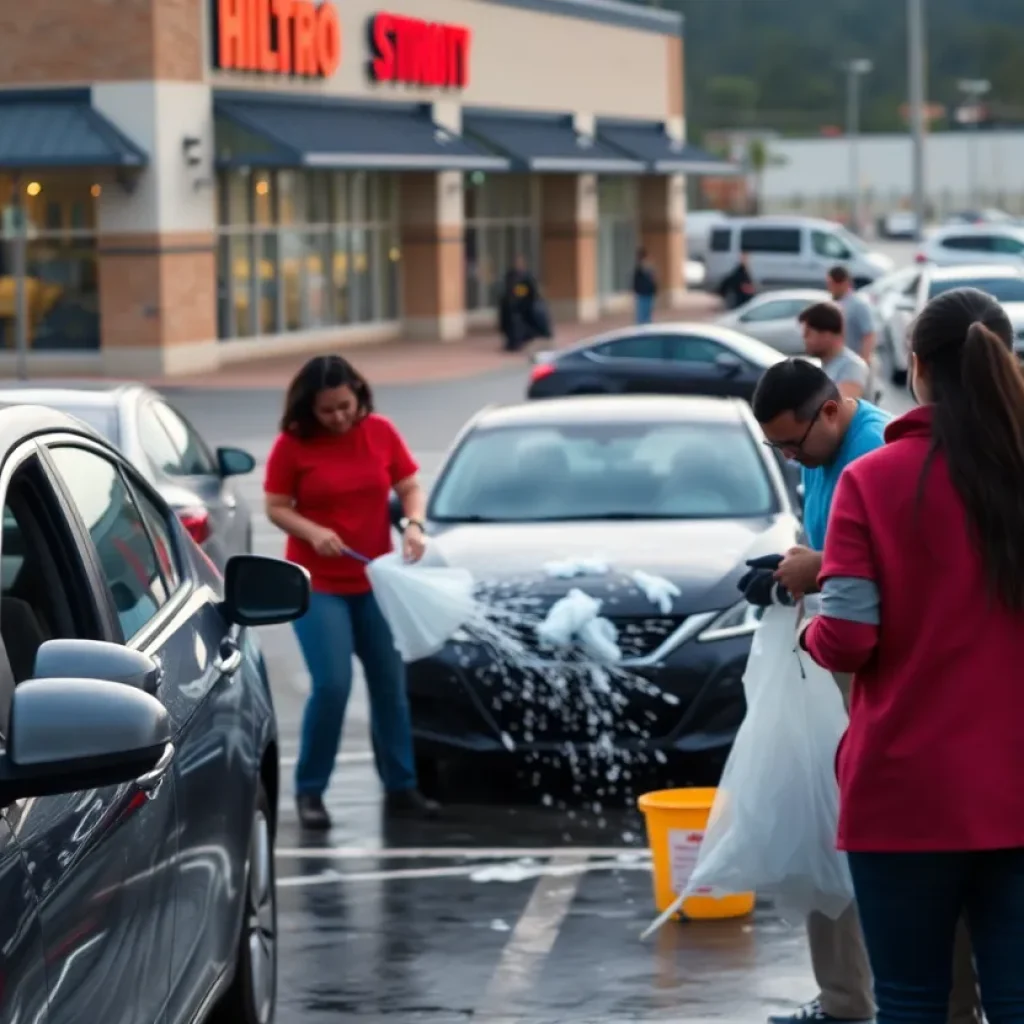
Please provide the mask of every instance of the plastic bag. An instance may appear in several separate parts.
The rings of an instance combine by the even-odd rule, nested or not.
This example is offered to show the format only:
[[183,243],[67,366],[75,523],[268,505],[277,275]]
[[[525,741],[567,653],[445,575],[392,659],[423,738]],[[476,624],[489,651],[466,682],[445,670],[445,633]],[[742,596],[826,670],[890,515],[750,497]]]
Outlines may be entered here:
[[797,647],[798,609],[774,606],[767,609],[755,635],[743,680],[748,710],[725,766],[709,821],[689,883],[677,904],[657,920],[647,934],[678,910],[683,897],[710,889],[731,893],[752,891],[772,897],[782,917],[795,923],[814,910],[837,919],[854,898],[846,855],[836,849],[839,797],[834,765],[837,747],[849,720],[835,678]]
[[407,564],[399,553],[391,553],[375,560],[367,566],[367,573],[376,599],[390,627],[395,646],[406,663],[427,657],[441,650],[457,631],[474,617],[478,607],[474,596],[474,579],[467,569]]

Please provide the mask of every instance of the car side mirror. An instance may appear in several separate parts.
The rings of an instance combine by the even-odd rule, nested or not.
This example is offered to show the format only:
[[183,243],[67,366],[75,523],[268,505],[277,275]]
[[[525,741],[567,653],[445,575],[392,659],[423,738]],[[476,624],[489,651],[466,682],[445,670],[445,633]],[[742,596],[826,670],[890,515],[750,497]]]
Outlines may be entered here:
[[404,517],[404,510],[400,499],[396,493],[392,492],[389,499],[389,516],[392,527],[399,530],[401,521]]
[[230,447],[219,447],[216,452],[219,473],[223,477],[242,475],[252,472],[256,466],[256,460],[250,453],[242,449]]
[[151,694],[156,692],[162,677],[161,669],[157,662],[143,652],[110,642],[87,639],[53,639],[45,642],[39,647],[34,664],[33,679],[51,679],[84,677],[104,680],[135,688]]
[[157,785],[170,764],[174,751],[168,712],[154,696],[116,682],[78,678],[29,680],[16,687],[11,702],[6,750],[0,754],[0,809],[22,799],[82,791],[136,781],[144,788]]
[[281,559],[256,555],[244,554],[231,556],[226,563],[224,577],[224,598],[221,608],[226,619],[233,624],[243,626],[264,626],[290,622],[302,617],[308,609],[310,600],[310,574],[302,567]]
[[736,356],[730,353],[720,353],[715,360],[715,364],[722,374],[730,377],[738,374],[742,368],[742,361]]

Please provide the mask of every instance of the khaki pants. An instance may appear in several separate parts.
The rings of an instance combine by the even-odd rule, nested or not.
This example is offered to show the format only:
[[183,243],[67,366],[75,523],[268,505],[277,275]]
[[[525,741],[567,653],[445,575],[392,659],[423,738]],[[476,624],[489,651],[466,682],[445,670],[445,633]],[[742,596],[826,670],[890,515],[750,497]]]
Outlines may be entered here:
[[[875,1016],[872,977],[856,906],[852,904],[839,919],[834,921],[821,914],[812,914],[806,922],[813,970],[820,989],[820,1000],[823,1011],[835,1017],[850,1020],[869,1020]],[[968,933],[965,923],[960,923],[954,952],[953,981],[950,1004],[950,1024],[980,1024],[981,1016],[976,978]],[[848,705],[851,676],[836,674],[836,681]]]

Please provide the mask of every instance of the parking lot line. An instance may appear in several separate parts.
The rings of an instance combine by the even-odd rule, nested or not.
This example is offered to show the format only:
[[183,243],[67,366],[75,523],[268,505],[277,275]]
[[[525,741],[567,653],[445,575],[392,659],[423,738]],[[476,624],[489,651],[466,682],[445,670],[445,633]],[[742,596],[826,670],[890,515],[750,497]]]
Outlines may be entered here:
[[575,875],[541,877],[527,905],[512,932],[473,1019],[496,1024],[514,1024],[524,1018],[517,1010],[525,996],[533,990],[535,979],[552,948],[578,889],[586,867],[586,858],[574,853],[564,853],[553,859],[552,867],[577,868]]
[[567,856],[587,858],[594,857],[619,857],[640,860],[649,860],[648,850],[636,847],[568,847],[564,845],[556,847],[517,847],[495,848],[459,847],[381,848],[359,847],[298,848],[292,847],[279,848],[275,853],[279,859],[454,859],[458,858],[482,860],[524,858],[553,858]]

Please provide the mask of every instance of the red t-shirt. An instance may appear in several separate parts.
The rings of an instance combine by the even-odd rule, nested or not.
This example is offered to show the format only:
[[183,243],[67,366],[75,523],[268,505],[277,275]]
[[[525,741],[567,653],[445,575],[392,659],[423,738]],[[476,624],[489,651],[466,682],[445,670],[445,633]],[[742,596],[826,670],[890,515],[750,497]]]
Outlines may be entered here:
[[[292,496],[297,512],[314,523],[334,530],[346,546],[372,560],[392,551],[389,498],[395,484],[417,473],[418,466],[393,424],[387,418],[371,413],[344,434],[301,439],[283,433],[276,438],[266,465],[264,491],[269,494]],[[359,594],[370,590],[363,563],[348,556],[320,556],[306,543],[289,535],[285,557],[310,571],[314,591],[337,594]]]
[[874,615],[818,616],[807,629],[802,640],[817,662],[834,671],[853,672],[850,723],[837,757],[841,797],[839,848],[859,852],[964,851],[1024,847],[1024,615],[1008,611],[990,592],[979,550],[969,532],[965,511],[940,452],[933,460],[919,498],[919,482],[931,445],[931,410],[923,406],[887,427],[886,446],[852,463],[842,475],[832,504],[820,582],[874,581],[878,606]]

